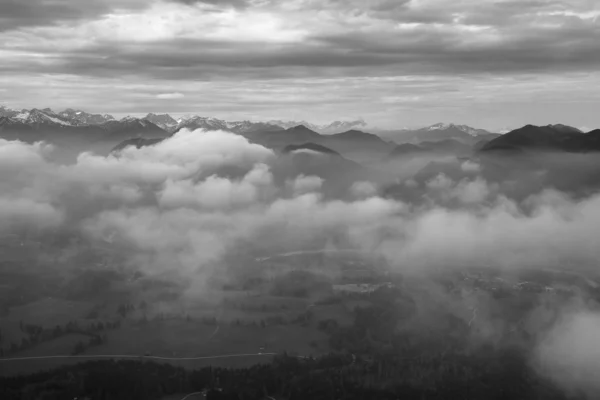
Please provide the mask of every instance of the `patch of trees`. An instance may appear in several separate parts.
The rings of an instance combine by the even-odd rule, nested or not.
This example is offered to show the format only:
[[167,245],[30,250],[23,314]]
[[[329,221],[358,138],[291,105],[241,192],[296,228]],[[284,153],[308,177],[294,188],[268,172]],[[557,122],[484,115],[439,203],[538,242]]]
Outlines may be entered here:
[[74,347],[71,354],[74,355],[78,355],[84,353],[88,348],[101,345],[107,342],[107,337],[106,332],[101,334],[95,334],[91,336],[87,342],[79,341]]
[[311,293],[321,291],[330,292],[332,289],[332,285],[330,281],[323,277],[311,272],[296,270],[277,277],[273,280],[270,294],[276,296],[281,296],[302,298],[306,298]]
[[235,309],[248,312],[278,312],[290,308],[285,304],[264,304],[266,303],[258,304],[254,304],[241,301],[237,301],[230,299],[224,299],[222,303],[225,306],[229,308]]
[[376,358],[367,363],[350,355],[329,355],[318,358],[300,359],[284,355],[278,356],[269,364],[256,365],[248,368],[221,368],[207,367],[191,371],[170,365],[143,361],[92,361],[31,375],[6,378],[0,378],[0,398],[6,400],[43,398],[48,400],[70,398],[149,400],[195,392],[204,392],[207,400],[263,400],[268,398],[280,400],[372,400],[420,399],[427,400],[455,399],[472,400],[531,399],[564,400],[573,399],[529,369],[525,358],[517,352],[505,350],[486,354],[448,357],[428,360],[404,360],[390,356]]
[[136,308],[133,304],[129,303],[125,304],[125,303],[121,304],[120,304],[117,310],[117,313],[123,318],[125,318],[133,312],[134,312]]
[[[120,321],[95,322],[82,327],[77,321],[70,321],[64,325],[57,325],[53,328],[45,328],[41,325],[19,322],[20,330],[27,336],[22,338],[20,343],[10,342],[5,350],[4,345],[4,339],[0,331],[0,357],[22,351],[30,349],[41,343],[53,340],[66,335],[73,334],[79,334],[91,337],[87,345],[97,345],[103,343],[106,339],[106,331],[119,328],[121,324]],[[99,338],[103,340],[98,343]]]
[[84,270],[64,287],[62,291],[67,299],[76,300],[82,300],[97,296],[107,291],[113,282],[124,279],[117,271],[109,270]]

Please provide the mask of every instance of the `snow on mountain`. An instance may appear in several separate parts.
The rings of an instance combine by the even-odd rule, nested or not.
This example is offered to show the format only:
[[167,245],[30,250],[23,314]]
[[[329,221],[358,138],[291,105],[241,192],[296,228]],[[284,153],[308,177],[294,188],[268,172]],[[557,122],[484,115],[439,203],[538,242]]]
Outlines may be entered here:
[[0,107],[0,117],[3,117],[14,118],[14,117],[22,112],[22,110],[15,110],[7,107],[1,106]]
[[155,125],[150,121],[149,121],[144,118],[140,118],[132,116],[127,116],[118,121],[121,125],[138,125],[136,126],[146,127],[150,125],[150,124]]
[[178,125],[178,121],[173,118],[168,114],[159,114],[149,113],[144,119],[151,122],[165,130],[169,130],[174,128]]
[[24,122],[25,121],[29,118],[30,112],[26,110],[22,110],[20,113],[12,117],[15,119],[20,120]]
[[255,122],[247,120],[239,121],[227,121],[212,117],[186,116],[179,119],[177,127],[175,131],[185,128],[193,130],[197,129],[212,130],[219,130],[230,131],[236,133],[245,133],[259,131],[267,131],[282,130],[281,126],[271,124],[262,122]]
[[445,130],[451,127],[452,125],[453,124],[437,123],[439,124],[435,124],[426,128],[424,128],[428,131],[441,130]]
[[181,129],[186,128],[193,130],[197,129],[214,130],[229,130],[228,126],[226,121],[220,120],[216,118],[211,117],[189,116],[181,118],[177,126],[177,130]]
[[465,133],[475,137],[482,135],[491,134],[487,130],[473,128],[469,126],[465,125],[458,125],[451,123],[438,123],[431,126],[421,129],[421,131],[426,131],[430,132],[434,131],[438,131],[457,130]]
[[351,121],[335,121],[328,124],[321,124],[323,125],[314,124],[304,121],[292,121],[272,120],[267,122],[268,124],[280,126],[286,129],[302,125],[318,133],[331,134],[345,132],[350,130],[363,129],[367,128],[368,124],[362,119]]
[[58,116],[68,120],[72,123],[78,125],[100,125],[111,120],[114,120],[114,116],[107,114],[102,115],[98,114],[91,114],[81,110],[75,110],[70,108],[58,113]]
[[56,124],[67,126],[73,126],[70,122],[59,119],[59,118],[44,114],[44,117],[46,117],[46,119]]
[[68,120],[63,118],[56,114],[50,109],[47,108],[42,110],[37,109],[33,109],[28,112],[24,112],[15,117],[22,120],[28,124],[44,124],[53,125],[72,126],[76,126]]

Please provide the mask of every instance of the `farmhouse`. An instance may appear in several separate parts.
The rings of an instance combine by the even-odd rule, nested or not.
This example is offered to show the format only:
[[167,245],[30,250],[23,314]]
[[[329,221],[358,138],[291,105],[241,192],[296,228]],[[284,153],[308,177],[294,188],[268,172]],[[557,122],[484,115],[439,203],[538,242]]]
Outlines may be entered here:
[[376,284],[366,283],[353,284],[333,285],[333,289],[334,293],[339,294],[370,294],[383,287],[392,288],[393,284],[389,282],[385,283],[380,283]]

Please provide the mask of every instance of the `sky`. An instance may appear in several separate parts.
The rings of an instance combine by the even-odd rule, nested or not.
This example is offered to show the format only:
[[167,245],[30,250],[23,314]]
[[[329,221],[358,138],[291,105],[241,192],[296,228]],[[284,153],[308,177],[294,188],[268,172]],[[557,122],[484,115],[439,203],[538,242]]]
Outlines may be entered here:
[[589,129],[600,127],[600,3],[596,0],[179,0],[96,0],[92,4],[78,0],[0,0],[0,104],[14,108],[50,107],[58,110],[69,107],[119,116],[166,112],[177,116],[190,113],[232,120],[306,120],[317,124],[363,117],[371,126],[393,128],[424,126],[440,122],[462,123],[495,131],[530,124],[562,123]]

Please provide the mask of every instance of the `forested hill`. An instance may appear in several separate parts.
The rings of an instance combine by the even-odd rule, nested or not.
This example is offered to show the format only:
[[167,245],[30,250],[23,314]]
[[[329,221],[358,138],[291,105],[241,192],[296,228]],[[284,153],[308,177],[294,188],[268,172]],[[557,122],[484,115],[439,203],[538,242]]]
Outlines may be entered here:
[[272,363],[243,369],[206,368],[191,371],[165,364],[139,361],[93,361],[32,375],[0,379],[0,396],[3,400],[28,399],[150,400],[183,398],[190,393],[201,392],[193,398],[239,400],[261,400],[265,399],[290,400],[339,400],[454,399],[521,399],[568,399],[561,392],[529,371],[524,360],[516,352],[492,350],[489,354],[466,357],[455,354],[446,354],[434,357],[409,360],[392,357],[364,360],[348,355],[332,355],[314,359],[300,359],[284,355],[276,357]]

